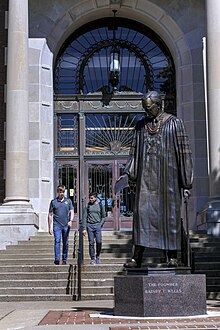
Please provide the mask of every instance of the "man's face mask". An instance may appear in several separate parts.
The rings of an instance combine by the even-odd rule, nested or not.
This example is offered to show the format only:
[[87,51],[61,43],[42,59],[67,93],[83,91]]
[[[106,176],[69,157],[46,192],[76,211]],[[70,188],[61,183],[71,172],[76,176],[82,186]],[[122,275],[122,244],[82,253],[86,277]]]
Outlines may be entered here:
[[159,109],[156,103],[155,103],[149,98],[145,99],[142,102],[143,107],[145,110],[146,115],[151,118],[155,118],[158,114],[159,113]]

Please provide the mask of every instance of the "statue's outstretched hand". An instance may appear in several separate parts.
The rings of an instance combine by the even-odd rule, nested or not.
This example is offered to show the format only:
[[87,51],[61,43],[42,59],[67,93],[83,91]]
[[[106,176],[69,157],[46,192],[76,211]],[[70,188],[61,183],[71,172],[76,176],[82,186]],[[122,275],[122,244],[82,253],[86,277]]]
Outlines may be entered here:
[[122,175],[115,181],[118,182],[127,176],[129,175],[126,173]]
[[115,193],[115,194],[127,187],[129,187],[128,178],[128,174],[124,173],[126,174],[123,174],[123,175],[119,177],[115,183],[114,189]]
[[191,195],[190,191],[188,189],[184,189],[183,192],[183,196],[186,201],[187,198],[188,200]]

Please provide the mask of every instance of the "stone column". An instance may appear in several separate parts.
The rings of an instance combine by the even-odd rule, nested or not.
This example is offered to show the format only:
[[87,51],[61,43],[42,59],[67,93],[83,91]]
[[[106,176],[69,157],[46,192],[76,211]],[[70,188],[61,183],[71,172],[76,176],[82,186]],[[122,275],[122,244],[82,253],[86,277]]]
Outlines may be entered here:
[[0,206],[0,225],[1,229],[0,242],[0,249],[4,249],[6,245],[15,244],[20,240],[27,240],[30,236],[35,235],[39,226],[38,216],[34,211],[29,201],[28,194],[28,184],[29,170],[28,166],[29,140],[28,105],[28,0],[9,0],[9,17],[8,40],[7,82],[6,126],[6,197],[2,206]]
[[208,109],[208,125],[209,165],[210,201],[207,210],[207,214],[206,218],[208,226],[210,232],[218,235],[220,231],[220,158],[220,60],[219,56],[220,52],[220,22],[219,18],[220,6],[220,0],[214,0],[210,1],[206,0],[207,26],[207,87]]
[[5,203],[16,204],[28,204],[28,147],[29,143],[28,118],[28,0],[9,0],[9,16],[8,39],[7,83],[7,94],[6,117],[6,194]]

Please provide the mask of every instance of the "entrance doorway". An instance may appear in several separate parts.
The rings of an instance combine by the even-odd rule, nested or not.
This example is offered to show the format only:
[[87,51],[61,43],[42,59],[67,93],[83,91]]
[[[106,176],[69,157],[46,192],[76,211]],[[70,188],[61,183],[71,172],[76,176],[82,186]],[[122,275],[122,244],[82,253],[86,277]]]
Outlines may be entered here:
[[[56,166],[55,181],[55,187],[59,184],[64,184],[66,187],[66,197],[70,198],[74,205],[76,222],[73,223],[77,229],[83,213],[83,208],[89,199],[88,197],[90,192],[97,192],[100,202],[104,205],[106,213],[106,223],[103,230],[131,230],[132,226],[133,207],[135,191],[133,184],[116,195],[114,192],[114,186],[116,181],[123,173],[128,156],[134,130],[137,122],[143,115],[143,111],[141,107],[141,95],[134,95],[128,100],[120,95],[114,103],[116,105],[107,112],[99,97],[93,95],[89,96],[82,96],[77,103],[73,101],[60,101],[54,104],[57,108],[55,120],[55,134],[57,137],[55,162]],[[63,112],[61,106],[65,109]]]
[[72,202],[74,207],[74,211],[75,215],[74,218],[73,227],[74,229],[78,228],[79,211],[78,209],[79,201],[78,190],[79,192],[78,185],[78,162],[76,161],[66,161],[58,160],[60,161],[56,161],[56,166],[55,177],[57,178],[56,183],[56,187],[60,184],[64,184],[66,188],[65,193],[65,197],[69,198]]
[[103,230],[113,230],[117,231],[124,230],[131,230],[132,226],[133,206],[135,191],[132,185],[116,195],[114,193],[114,185],[116,180],[123,172],[126,161],[126,159],[118,160],[104,160],[100,161],[94,160],[84,161],[84,168],[85,182],[84,193],[84,197],[82,200],[79,193],[78,162],[60,161],[56,161],[56,171],[59,185],[60,182],[66,186],[66,191],[65,195],[73,201],[75,214],[74,228],[78,228],[80,209],[80,199],[84,207],[88,200],[88,196],[90,192],[97,192],[99,201],[103,204],[106,214],[106,222]]
[[88,178],[86,185],[87,197],[88,195],[88,191],[95,191],[98,193],[98,197],[105,208],[106,214],[106,220],[105,229],[110,230],[114,230],[118,231],[123,230],[131,230],[132,224],[133,207],[134,193],[134,189],[131,187],[115,195],[114,190],[114,185],[119,176],[122,175],[126,160],[121,160],[116,160],[90,161],[86,162],[85,167],[86,175]]
[[113,230],[130,230],[132,226],[132,221],[135,187],[130,183],[130,187],[115,195],[113,189],[116,180],[122,173],[129,154],[133,133],[137,122],[144,114],[141,101],[143,95],[149,90],[155,90],[164,95],[163,106],[167,112],[175,114],[175,94],[175,65],[169,50],[161,38],[153,31],[136,21],[116,17],[113,25],[112,17],[106,18],[88,23],[76,30],[60,49],[55,62],[54,75],[54,102],[55,114],[54,118],[55,136],[55,158],[56,168],[55,185],[62,182],[67,188],[66,195],[74,200],[76,219],[82,216],[83,204],[87,202],[89,193],[93,191],[97,192],[101,202],[105,207],[107,219],[104,229]]

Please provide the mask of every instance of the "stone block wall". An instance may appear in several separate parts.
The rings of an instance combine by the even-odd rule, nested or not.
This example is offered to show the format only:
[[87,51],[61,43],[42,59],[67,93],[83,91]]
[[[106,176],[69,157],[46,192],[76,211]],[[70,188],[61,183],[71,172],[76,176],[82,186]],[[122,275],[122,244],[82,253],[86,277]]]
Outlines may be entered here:
[[5,196],[5,180],[4,173],[5,151],[6,151],[5,146],[5,132],[6,110],[6,105],[5,101],[6,95],[5,96],[6,86],[6,70],[7,68],[6,63],[7,31],[8,33],[7,26],[7,18],[8,4],[8,0],[4,0],[0,2],[0,47],[1,51],[0,52],[0,205],[3,201]]
[[29,194],[30,200],[35,212],[39,215],[39,231],[47,231],[47,216],[50,199],[53,198],[53,93],[52,54],[47,46],[45,39],[33,39],[29,39]]

